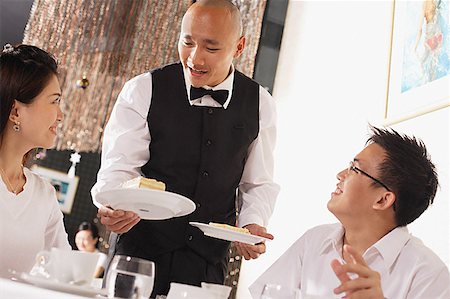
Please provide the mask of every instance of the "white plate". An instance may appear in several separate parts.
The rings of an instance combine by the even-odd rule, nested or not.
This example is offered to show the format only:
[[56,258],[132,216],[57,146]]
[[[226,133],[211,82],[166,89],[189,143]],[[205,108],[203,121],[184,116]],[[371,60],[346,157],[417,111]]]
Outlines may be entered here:
[[30,275],[23,272],[20,277],[26,282],[42,288],[63,292],[74,294],[82,296],[93,297],[97,295],[101,295],[106,296],[107,294],[107,289],[100,289],[87,285],[77,285],[66,283],[60,282],[42,277]]
[[109,206],[114,209],[119,209],[127,211],[132,211],[138,214],[141,219],[152,220],[160,220],[187,215],[191,213],[195,210],[195,204],[189,199],[181,195],[172,192],[141,188],[137,189],[131,188],[121,188],[117,189],[112,189],[107,191],[99,192],[96,197],[97,201],[104,206]]
[[188,222],[192,225],[196,227],[203,231],[204,235],[224,240],[231,241],[235,241],[239,242],[253,245],[265,241],[270,241],[270,239],[255,235],[247,234],[231,230],[225,228],[217,227],[208,224],[196,222]]

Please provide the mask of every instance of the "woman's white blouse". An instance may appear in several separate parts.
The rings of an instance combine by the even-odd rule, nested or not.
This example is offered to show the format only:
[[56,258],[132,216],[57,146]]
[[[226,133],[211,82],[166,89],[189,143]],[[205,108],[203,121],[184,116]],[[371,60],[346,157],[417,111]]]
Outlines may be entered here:
[[63,221],[63,215],[59,208],[54,187],[46,181],[26,168],[24,168],[24,172],[26,179],[26,183],[22,192],[17,195],[8,191],[4,182],[0,178],[0,277],[9,277],[10,269],[19,272],[27,272],[31,269],[35,262],[35,257],[38,252],[42,250],[48,250],[54,247],[70,250],[71,248],[69,244]]

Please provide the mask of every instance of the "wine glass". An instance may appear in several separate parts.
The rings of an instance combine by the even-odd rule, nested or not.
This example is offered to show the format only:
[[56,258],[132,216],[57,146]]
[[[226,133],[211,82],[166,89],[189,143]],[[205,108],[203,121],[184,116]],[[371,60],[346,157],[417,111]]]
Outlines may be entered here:
[[154,262],[135,257],[120,255],[116,255],[112,260],[106,279],[106,287],[108,291],[108,298],[145,299],[149,298],[153,289],[155,272],[155,267]]

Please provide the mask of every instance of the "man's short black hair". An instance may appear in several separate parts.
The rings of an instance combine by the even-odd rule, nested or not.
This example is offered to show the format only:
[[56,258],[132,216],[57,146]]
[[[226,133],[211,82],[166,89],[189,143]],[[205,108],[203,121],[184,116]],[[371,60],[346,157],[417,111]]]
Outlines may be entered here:
[[423,141],[419,139],[400,134],[392,129],[383,129],[370,126],[372,133],[367,143],[374,143],[379,145],[385,150],[386,154],[384,161],[380,164],[378,177],[383,182],[396,194],[396,200],[394,205],[396,221],[398,226],[404,226],[412,222],[416,219],[432,204],[439,184],[435,166],[431,161],[425,145]]

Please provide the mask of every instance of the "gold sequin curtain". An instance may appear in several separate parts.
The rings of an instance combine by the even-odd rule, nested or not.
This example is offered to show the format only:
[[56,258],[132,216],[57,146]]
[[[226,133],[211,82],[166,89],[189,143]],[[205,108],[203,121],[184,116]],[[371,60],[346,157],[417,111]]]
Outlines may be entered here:
[[[36,45],[52,53],[57,57],[60,67],[60,80],[63,93],[63,108],[65,116],[57,141],[57,150],[69,149],[87,152],[97,152],[101,150],[102,132],[117,97],[124,83],[133,77],[150,69],[178,60],[177,43],[182,17],[193,1],[187,0],[158,1],[141,0],[126,1],[122,0],[69,0],[65,1],[43,0],[34,0],[24,37],[23,43]],[[234,2],[242,12],[247,40],[246,50],[236,63],[237,68],[249,76],[253,74],[254,60],[258,46],[262,20],[266,1],[250,1],[238,0]],[[75,83],[82,78],[84,72],[90,84],[86,89],[78,88]]]
[[[109,0],[102,1],[88,0],[71,0],[65,1],[43,0],[34,0],[29,20],[25,30],[24,43],[32,44],[42,47],[55,55],[59,61],[65,118],[62,125],[62,129],[57,141],[57,149],[73,149],[78,151],[93,152],[100,151],[102,131],[120,90],[125,82],[134,76],[152,68],[177,60],[177,39],[182,16],[192,2],[188,0],[180,1],[145,1],[135,0],[131,1]],[[85,72],[90,84],[86,89],[78,88],[75,82],[81,78]]]

